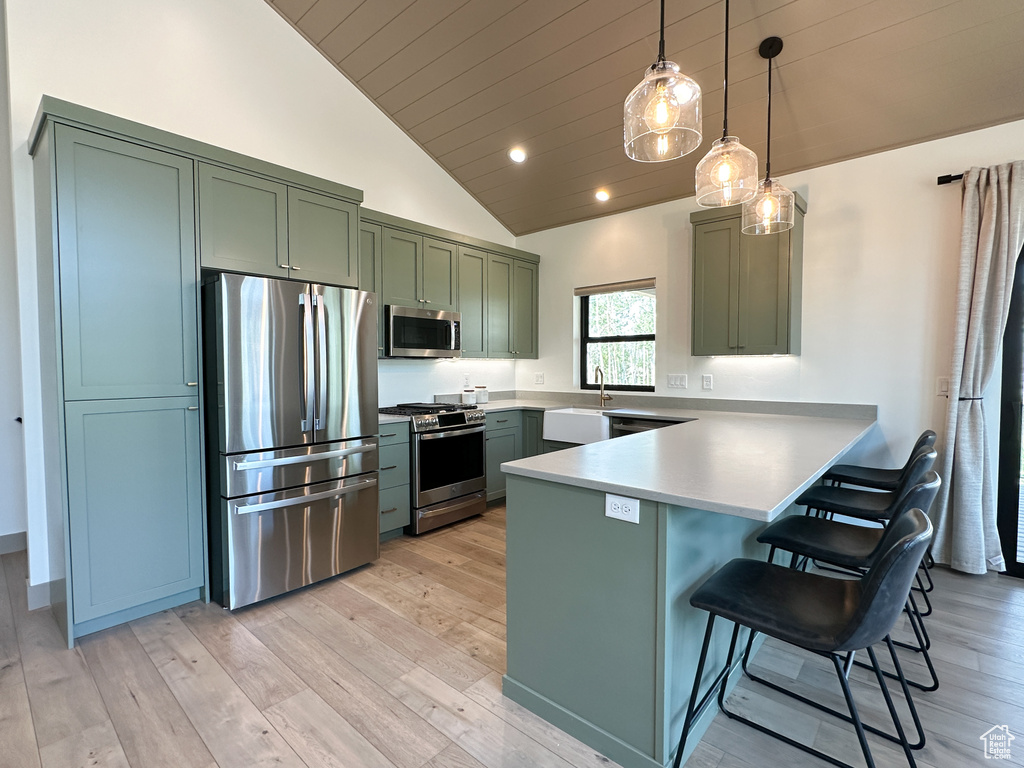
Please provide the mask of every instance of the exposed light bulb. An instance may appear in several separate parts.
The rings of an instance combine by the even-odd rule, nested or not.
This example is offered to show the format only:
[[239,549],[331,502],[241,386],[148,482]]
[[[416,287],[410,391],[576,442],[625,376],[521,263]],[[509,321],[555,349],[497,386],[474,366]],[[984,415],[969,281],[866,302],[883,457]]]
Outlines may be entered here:
[[602,202],[604,202],[610,199],[610,193],[604,189],[599,189],[595,194],[596,199]]
[[514,147],[508,151],[508,155],[511,160],[516,163],[520,163],[524,162],[527,156],[525,150],[519,147]]
[[779,201],[774,195],[769,192],[757,203],[757,215],[762,219],[762,225],[766,231],[770,230],[773,217],[778,209],[779,205]]
[[644,119],[650,129],[657,134],[664,134],[673,129],[680,116],[680,106],[673,90],[667,89],[664,85],[658,84],[655,97],[648,104],[644,111]]
[[659,135],[657,139],[657,152],[660,157],[666,154],[668,150],[668,139],[667,135]]

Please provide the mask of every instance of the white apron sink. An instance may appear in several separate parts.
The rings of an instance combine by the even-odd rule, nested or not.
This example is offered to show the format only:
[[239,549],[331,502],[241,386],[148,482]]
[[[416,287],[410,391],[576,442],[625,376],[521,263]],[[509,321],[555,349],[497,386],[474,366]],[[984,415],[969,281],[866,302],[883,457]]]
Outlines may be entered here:
[[545,411],[543,422],[543,439],[554,441],[578,444],[590,443],[610,439],[610,421],[603,410],[570,407]]

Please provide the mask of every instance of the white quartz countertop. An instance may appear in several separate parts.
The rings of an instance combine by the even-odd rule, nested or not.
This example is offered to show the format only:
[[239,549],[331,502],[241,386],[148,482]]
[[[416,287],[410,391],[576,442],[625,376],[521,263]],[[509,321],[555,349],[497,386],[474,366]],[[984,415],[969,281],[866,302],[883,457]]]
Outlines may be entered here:
[[[685,423],[504,463],[500,466],[505,473],[770,522],[779,515],[831,465],[838,462],[875,425],[875,419],[763,414],[663,408],[639,409],[610,407],[607,412],[694,419]],[[519,402],[523,404],[508,407],[528,408],[527,401],[500,401],[494,405]]]

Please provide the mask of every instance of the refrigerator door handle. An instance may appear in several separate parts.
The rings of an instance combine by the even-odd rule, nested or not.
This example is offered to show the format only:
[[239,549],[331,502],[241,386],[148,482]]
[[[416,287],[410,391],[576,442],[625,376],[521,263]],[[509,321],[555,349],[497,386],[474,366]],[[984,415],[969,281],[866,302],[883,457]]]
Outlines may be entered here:
[[239,461],[233,462],[233,469],[238,470],[248,470],[290,465],[325,460],[362,453],[376,451],[376,445],[365,445],[312,454],[306,454],[294,456],[251,461]]
[[304,433],[313,429],[313,388],[314,384],[310,369],[312,365],[314,337],[312,310],[307,293],[299,293],[299,302],[302,314],[301,332],[302,360],[301,381],[300,392],[302,400],[301,410],[305,416],[301,420],[301,429]]
[[328,354],[327,350],[326,305],[322,297],[314,293],[313,297],[314,311],[316,316],[317,354],[317,373],[315,383],[314,412],[314,429],[319,430],[324,428],[323,419],[321,418],[322,404],[327,386],[328,369],[327,364]]
[[340,498],[350,493],[377,485],[377,480],[372,478],[337,489],[272,501],[235,507],[235,514],[250,514],[273,510],[287,507],[302,506],[313,502],[327,499]]

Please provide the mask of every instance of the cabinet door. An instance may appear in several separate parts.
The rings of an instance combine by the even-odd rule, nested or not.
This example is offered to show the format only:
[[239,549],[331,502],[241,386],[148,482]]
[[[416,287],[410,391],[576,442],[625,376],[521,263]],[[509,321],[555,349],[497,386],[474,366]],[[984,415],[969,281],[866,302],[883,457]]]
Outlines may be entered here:
[[72,614],[76,624],[204,585],[203,530],[200,433],[197,397],[73,402],[65,404],[69,525],[70,529]]
[[[359,274],[359,286],[361,290],[377,293],[379,298],[381,290],[382,248],[382,229],[381,225],[365,222],[360,222],[359,257],[360,261]],[[383,301],[378,301],[378,330],[377,349],[378,357],[384,357],[384,336]]]
[[487,328],[487,357],[492,358],[513,358],[512,294],[513,286],[513,259],[489,254],[487,266],[487,293],[486,306]]
[[420,297],[427,309],[455,311],[457,305],[458,269],[458,250],[455,244],[424,237],[423,244],[422,281]]
[[200,262],[203,267],[275,277],[289,277],[287,218],[287,189],[285,185],[236,171],[199,163],[199,196]]
[[299,280],[357,288],[359,281],[358,206],[351,202],[299,189],[288,188],[288,252],[291,277]]
[[694,225],[694,250],[692,355],[716,355],[735,354],[738,346],[738,326],[740,222],[739,218]]
[[486,435],[486,488],[488,501],[505,496],[506,488],[506,477],[499,467],[502,463],[514,460],[521,457],[521,429],[516,428],[490,431]]
[[423,247],[423,237],[402,231],[385,228],[383,232],[383,255],[382,264],[381,301],[385,304],[394,304],[416,307],[423,305],[420,301],[422,278],[421,270]]
[[513,302],[512,306],[513,352],[517,358],[538,358],[538,265],[529,262],[513,260]]
[[486,343],[487,269],[488,254],[466,247],[459,247],[458,281],[458,310],[461,315],[461,336],[463,357],[486,357],[487,353]]
[[543,411],[522,411],[522,426],[523,432],[522,449],[523,457],[527,457],[540,454],[544,452],[542,433],[543,433]]
[[60,310],[65,398],[69,400],[194,395],[198,378],[197,283],[193,162],[186,158],[60,125],[56,127],[59,276],[61,287]]
[[790,234],[790,230],[776,234],[742,238],[740,246],[739,275],[738,353],[751,355],[784,354],[789,352]]

